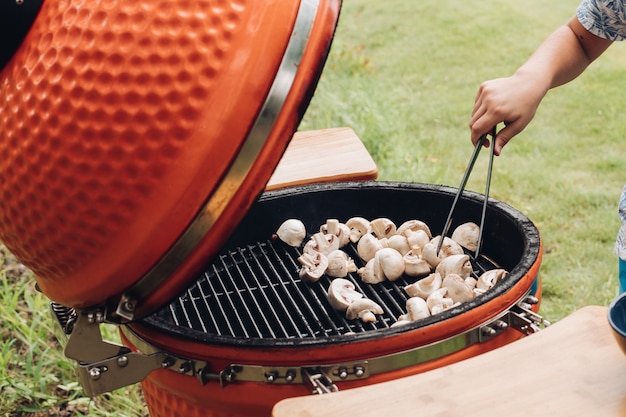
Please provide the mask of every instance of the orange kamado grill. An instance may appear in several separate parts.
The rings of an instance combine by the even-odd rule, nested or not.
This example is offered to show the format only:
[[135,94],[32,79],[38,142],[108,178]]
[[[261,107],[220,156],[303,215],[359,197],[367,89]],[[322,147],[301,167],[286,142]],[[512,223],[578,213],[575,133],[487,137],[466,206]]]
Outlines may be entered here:
[[[398,223],[417,218],[442,231],[456,189],[428,184],[372,181],[313,184],[263,192],[292,137],[314,91],[328,53],[339,16],[340,0],[220,0],[172,1],[28,0],[0,5],[4,42],[0,57],[0,240],[36,275],[38,287],[51,301],[52,310],[67,338],[65,355],[77,362],[78,374],[87,395],[95,396],[140,381],[151,416],[198,415],[226,416],[269,415],[274,403],[288,397],[336,391],[389,380],[439,367],[498,347],[538,330],[544,321],[536,314],[541,294],[540,279],[541,239],[531,220],[507,204],[489,198],[481,252],[471,263],[476,274],[498,267],[510,272],[496,287],[466,303],[403,326],[391,327],[405,310],[404,286],[415,280],[403,275],[398,281],[364,285],[355,272],[347,277],[368,297],[383,306],[384,312],[374,324],[347,319],[331,307],[326,296],[330,276],[311,284],[298,278],[300,250],[275,239],[276,228],[287,218],[301,218],[310,233],[330,218],[387,217]],[[479,219],[484,196],[466,191],[459,201],[452,226]],[[119,324],[123,345],[102,340],[101,323]],[[346,249],[357,260],[356,246]]]

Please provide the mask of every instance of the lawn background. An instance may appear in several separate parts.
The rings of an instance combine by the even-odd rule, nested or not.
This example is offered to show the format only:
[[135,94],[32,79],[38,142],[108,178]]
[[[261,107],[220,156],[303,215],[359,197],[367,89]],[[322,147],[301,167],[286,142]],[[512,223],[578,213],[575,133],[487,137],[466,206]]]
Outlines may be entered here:
[[[527,1],[499,0],[480,2],[393,0],[345,0],[331,53],[316,92],[299,130],[346,126],[353,128],[378,164],[380,180],[409,181],[458,186],[471,152],[468,124],[476,90],[482,80],[510,75],[553,29],[570,18],[578,4],[577,0]],[[625,118],[620,110],[626,103],[626,49],[617,44],[577,80],[548,94],[532,124],[507,147],[495,163],[490,195],[515,207],[535,222],[543,238],[544,256],[541,271],[544,292],[541,315],[554,322],[584,305],[607,305],[617,292],[617,262],[612,250],[619,223],[616,212],[617,201],[626,177],[623,166],[626,159]],[[70,362],[64,358],[52,334],[55,327],[44,297],[34,291],[32,276],[26,271],[7,270],[8,260],[0,277],[1,340],[0,345],[0,416],[68,416],[72,415],[109,416],[138,416],[146,414],[137,385],[91,400],[83,398]],[[484,151],[467,188],[483,192],[487,157]]]

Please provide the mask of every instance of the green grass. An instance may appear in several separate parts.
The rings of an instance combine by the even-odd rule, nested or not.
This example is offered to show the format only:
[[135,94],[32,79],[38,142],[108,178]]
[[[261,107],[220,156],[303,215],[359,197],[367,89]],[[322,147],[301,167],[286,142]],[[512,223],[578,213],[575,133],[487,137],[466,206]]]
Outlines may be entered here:
[[[354,128],[379,166],[379,180],[410,181],[458,186],[471,152],[468,124],[476,90],[482,80],[511,74],[555,27],[572,16],[578,0],[527,1],[497,0],[482,2],[391,0],[345,0],[333,47],[318,88],[299,130],[346,126]],[[607,305],[617,292],[617,267],[612,248],[619,223],[616,212],[617,199],[624,182],[625,141],[623,116],[626,57],[623,46],[616,45],[576,81],[549,93],[532,124],[496,159],[490,195],[515,207],[535,222],[543,238],[544,256],[541,271],[544,287],[541,314],[553,322],[588,304]],[[0,260],[0,416],[145,416],[138,385],[90,400],[83,397],[71,362],[65,359],[54,335],[55,325],[48,311],[46,298],[34,290],[33,280],[27,271],[7,271]],[[467,188],[483,192],[487,155],[483,152]]]

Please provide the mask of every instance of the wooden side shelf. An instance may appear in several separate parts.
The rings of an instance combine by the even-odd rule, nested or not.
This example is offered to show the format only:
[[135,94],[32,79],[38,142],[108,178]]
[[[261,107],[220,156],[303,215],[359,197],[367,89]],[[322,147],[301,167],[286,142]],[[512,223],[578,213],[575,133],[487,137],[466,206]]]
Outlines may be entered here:
[[615,342],[608,323],[606,307],[590,306],[580,310],[539,332],[497,349],[451,365],[420,374],[391,381],[323,395],[292,398],[280,401],[273,409],[273,417],[343,417],[347,416],[376,417],[387,415],[396,417],[433,416],[485,417],[570,416],[626,416],[626,357]]
[[283,187],[323,182],[333,182],[363,180],[375,180],[378,175],[377,166],[361,141],[352,129],[345,127],[297,132],[292,139],[265,189],[272,190]]

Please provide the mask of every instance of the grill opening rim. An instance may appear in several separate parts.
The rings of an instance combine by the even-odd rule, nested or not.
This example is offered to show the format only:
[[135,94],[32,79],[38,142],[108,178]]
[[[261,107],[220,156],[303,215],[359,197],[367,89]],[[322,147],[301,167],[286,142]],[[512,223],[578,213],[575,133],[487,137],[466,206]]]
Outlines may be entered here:
[[[203,332],[171,322],[160,317],[158,312],[140,320],[141,325],[158,332],[186,340],[203,343],[230,346],[243,346],[252,348],[325,346],[340,343],[352,343],[394,336],[424,328],[430,325],[459,316],[490,301],[504,295],[514,287],[527,273],[540,257],[541,246],[539,232],[530,219],[509,205],[489,197],[487,217],[489,223],[490,214],[496,214],[512,224],[521,234],[523,253],[518,263],[510,270],[506,278],[486,293],[478,296],[469,301],[440,313],[402,326],[373,329],[351,334],[328,335],[323,337],[288,337],[266,338],[225,336]],[[374,191],[383,188],[388,191],[419,191],[434,192],[442,195],[451,202],[457,189],[450,187],[430,184],[374,181],[309,185],[288,188],[263,193],[250,211],[254,211],[255,205],[309,193],[314,198],[316,193],[328,191],[333,193],[349,190],[360,192]],[[481,206],[484,198],[482,194],[466,190],[460,200]],[[231,247],[230,240],[224,246],[224,250],[213,260],[207,264],[212,265],[229,250],[240,249]],[[487,236],[482,250],[488,252]],[[178,302],[177,298],[164,309]],[[436,230],[433,226],[433,235],[437,235]],[[187,291],[198,283],[199,279]],[[462,223],[454,221],[453,225]]]

